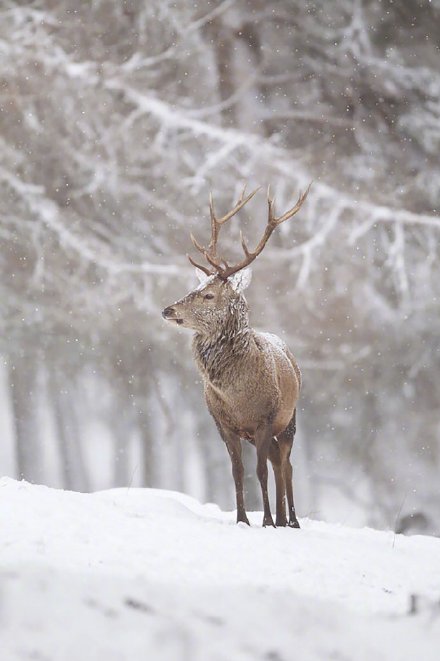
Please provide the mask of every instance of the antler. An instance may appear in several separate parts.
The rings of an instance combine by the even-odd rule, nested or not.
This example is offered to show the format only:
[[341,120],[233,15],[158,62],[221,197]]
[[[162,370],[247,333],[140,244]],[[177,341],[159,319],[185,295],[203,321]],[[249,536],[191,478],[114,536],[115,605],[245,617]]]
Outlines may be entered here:
[[207,249],[199,243],[191,233],[191,239],[196,249],[203,254],[205,258],[214,269],[214,271],[197,263],[188,255],[189,261],[195,266],[203,271],[208,275],[212,275],[216,272],[222,271],[221,262],[227,267],[226,262],[221,259],[218,262],[217,251],[217,245],[218,237],[221,226],[229,220],[258,192],[259,188],[255,190],[245,198],[246,186],[245,184],[239,199],[234,207],[226,214],[220,218],[216,218],[212,193],[210,193],[210,201],[209,205],[210,209],[211,227],[211,239]]
[[244,198],[246,187],[245,186],[237,203],[233,209],[220,219],[216,219],[212,196],[210,193],[211,239],[208,248],[201,246],[191,233],[191,239],[194,245],[204,256],[214,270],[208,268],[197,263],[188,255],[189,261],[208,275],[212,275],[216,273],[224,280],[252,263],[262,251],[275,228],[282,223],[292,217],[299,211],[307,196],[311,186],[311,182],[304,193],[300,193],[297,201],[294,206],[279,217],[274,216],[274,199],[270,195],[270,187],[267,192],[268,210],[268,221],[263,236],[253,252],[249,250],[242,233],[240,231],[241,244],[245,257],[237,265],[229,265],[224,259],[217,256],[217,244],[220,227],[241,209],[256,193],[259,189],[254,190],[251,194]]

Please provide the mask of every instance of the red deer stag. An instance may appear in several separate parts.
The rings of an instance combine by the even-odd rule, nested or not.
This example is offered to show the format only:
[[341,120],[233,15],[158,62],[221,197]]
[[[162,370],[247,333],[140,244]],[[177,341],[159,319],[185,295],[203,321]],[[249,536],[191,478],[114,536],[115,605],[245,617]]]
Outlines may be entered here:
[[[257,453],[257,475],[261,485],[264,508],[263,526],[274,526],[269,502],[267,484],[268,476],[267,461],[268,457],[273,465],[276,487],[276,526],[299,527],[294,504],[290,455],[296,428],[296,409],[301,383],[301,375],[295,359],[283,341],[274,335],[257,332],[250,327],[247,303],[242,293],[250,281],[250,272],[247,268],[263,250],[274,229],[299,211],[309,192],[309,187],[292,208],[279,217],[274,215],[274,201],[268,190],[268,220],[263,236],[254,251],[250,251],[242,235],[240,240],[245,257],[235,265],[230,265],[217,254],[217,244],[220,228],[229,220],[254,196],[258,189],[245,197],[245,188],[233,209],[221,218],[216,217],[212,196],[210,198],[211,238],[208,248],[202,247],[191,234],[194,246],[205,258],[207,265],[198,264],[189,257],[201,277],[201,284],[182,299],[163,310],[162,315],[168,321],[194,331],[193,351],[197,366],[203,378],[207,405],[230,455],[236,492],[237,521],[249,524],[244,503],[241,439],[246,439],[255,445]],[[286,516],[286,494],[288,506],[288,520]]]

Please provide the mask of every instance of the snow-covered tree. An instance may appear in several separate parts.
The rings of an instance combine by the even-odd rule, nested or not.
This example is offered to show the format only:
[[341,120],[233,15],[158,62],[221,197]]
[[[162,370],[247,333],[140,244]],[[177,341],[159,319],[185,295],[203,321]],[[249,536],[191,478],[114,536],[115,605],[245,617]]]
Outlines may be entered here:
[[[204,409],[186,338],[169,332],[161,323],[160,310],[195,282],[185,258],[191,231],[206,235],[208,191],[212,189],[219,208],[229,205],[244,183],[271,184],[280,210],[313,178],[313,188],[300,217],[290,226],[283,226],[255,267],[255,277],[249,296],[255,324],[285,335],[304,370],[299,439],[304,510],[330,515],[334,496],[358,503],[368,522],[393,526],[398,513],[420,509],[432,516],[440,497],[433,475],[440,463],[439,304],[439,220],[440,66],[438,58],[440,3],[337,0],[333,3],[233,0],[195,4],[184,2],[36,0],[28,3],[6,0],[0,9],[0,132],[1,350],[8,371],[18,475],[80,489],[133,482],[176,487],[231,505],[228,458]],[[235,253],[240,226],[251,241],[266,219],[264,196],[259,196],[225,236],[225,249]],[[49,423],[57,440],[58,470],[54,469],[46,437]]]

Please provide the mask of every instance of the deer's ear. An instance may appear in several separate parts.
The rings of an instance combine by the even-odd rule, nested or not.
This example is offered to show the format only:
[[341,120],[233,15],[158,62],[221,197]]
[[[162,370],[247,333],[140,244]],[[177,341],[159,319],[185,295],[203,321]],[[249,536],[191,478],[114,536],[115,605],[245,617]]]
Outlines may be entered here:
[[250,268],[246,268],[240,271],[239,271],[229,278],[228,277],[228,282],[234,290],[239,293],[243,292],[249,285],[251,281],[252,276],[252,272]]
[[208,279],[209,276],[199,268],[195,268],[195,272],[199,281],[200,284],[204,284]]

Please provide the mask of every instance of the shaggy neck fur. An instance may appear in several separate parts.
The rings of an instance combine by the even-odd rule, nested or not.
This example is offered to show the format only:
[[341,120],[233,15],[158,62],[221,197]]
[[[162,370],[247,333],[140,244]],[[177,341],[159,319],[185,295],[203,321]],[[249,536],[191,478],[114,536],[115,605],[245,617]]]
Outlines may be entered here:
[[193,343],[195,358],[200,370],[207,375],[211,383],[219,384],[224,380],[230,380],[231,374],[237,370],[237,363],[248,354],[252,332],[249,323],[247,304],[243,297],[239,297],[231,302],[229,313],[224,320],[208,333],[196,333]]

